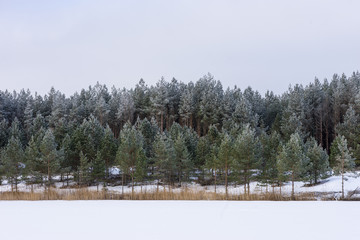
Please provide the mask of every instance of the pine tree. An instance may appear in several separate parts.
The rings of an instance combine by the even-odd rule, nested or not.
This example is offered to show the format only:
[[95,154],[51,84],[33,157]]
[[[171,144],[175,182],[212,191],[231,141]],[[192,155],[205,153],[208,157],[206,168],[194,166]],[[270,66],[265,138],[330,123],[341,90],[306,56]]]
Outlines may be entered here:
[[134,102],[134,114],[136,119],[138,118],[143,119],[147,117],[150,110],[150,95],[149,90],[145,83],[146,82],[142,79],[141,78],[139,82],[136,86],[134,90],[133,96]]
[[311,139],[307,144],[308,146],[307,153],[306,153],[309,160],[308,177],[310,179],[310,183],[312,183],[317,184],[319,179],[328,176],[328,174],[330,170],[328,159],[329,158],[325,150],[319,145],[317,143],[315,139]]
[[154,143],[154,164],[156,169],[158,181],[157,180],[158,184],[161,178],[164,185],[167,181],[170,185],[171,184],[173,179],[172,178],[175,173],[176,169],[175,157],[175,153],[171,139],[166,136],[165,133],[159,133]]
[[193,85],[194,84],[190,83],[189,84],[185,90],[185,91],[181,96],[180,100],[179,113],[183,124],[192,128],[193,124],[193,120],[194,110],[195,106],[194,105],[193,89]]
[[79,174],[79,183],[82,185],[89,185],[91,178],[91,165],[88,159],[83,153],[82,150],[79,155],[80,159]]
[[9,136],[9,132],[8,121],[5,119],[4,119],[0,121],[0,149],[7,145]]
[[24,129],[26,134],[27,140],[31,140],[30,139],[32,135],[31,131],[32,127],[32,123],[34,118],[33,107],[31,102],[28,102],[24,112]]
[[259,117],[255,112],[249,100],[244,97],[246,96],[242,95],[236,104],[235,107],[232,117],[233,122],[241,126],[246,124],[250,124],[251,127],[255,127],[258,125]]
[[175,159],[176,167],[176,168],[178,172],[178,178],[180,186],[182,181],[187,181],[188,178],[191,170],[192,170],[192,163],[190,159],[190,155],[185,144],[185,141],[182,135],[179,135],[174,142]]
[[338,125],[337,128],[339,135],[343,135],[347,140],[349,148],[353,149],[353,154],[356,159],[356,163],[360,163],[360,150],[359,146],[360,142],[360,118],[358,114],[355,111],[354,107],[351,104],[344,117],[344,122]]
[[18,190],[18,185],[20,178],[22,175],[24,168],[24,153],[22,147],[22,145],[19,138],[16,135],[11,137],[7,145],[2,153],[2,161],[1,161],[5,170],[5,176],[8,181],[11,185],[12,192],[14,184],[16,193]]
[[37,183],[43,183],[42,174],[40,173],[44,172],[42,168],[44,167],[42,164],[40,151],[39,146],[39,142],[36,142],[34,137],[32,136],[28,146],[27,147],[25,151],[25,156],[26,162],[25,173],[27,177],[27,180],[26,178],[28,184],[31,184],[31,188],[33,192],[33,185]]
[[35,118],[33,120],[30,128],[29,131],[30,136],[34,136],[35,137],[35,141],[38,141],[38,139],[42,139],[43,135],[44,135],[46,130],[46,126],[44,117],[40,114],[37,114]]
[[[220,159],[219,161],[218,155],[219,147],[221,143],[221,135],[217,128],[213,125],[210,125],[208,132],[206,136],[206,141],[202,142],[206,145],[200,146],[205,148],[198,148],[198,150],[206,151],[209,151],[204,155],[205,165],[205,169],[209,170],[211,173],[211,175],[215,184],[215,193],[216,191],[217,177],[217,173],[221,168]],[[202,153],[199,151],[198,154]]]
[[231,167],[232,169],[233,163],[233,143],[231,137],[226,133],[224,133],[222,139],[221,143],[219,147],[218,154],[219,163],[221,164],[221,168],[223,169],[225,178],[225,186],[226,198],[228,195],[228,177]]
[[338,144],[337,146],[338,150],[338,152],[335,157],[336,163],[335,167],[334,169],[336,173],[340,173],[342,178],[342,199],[344,199],[344,177],[345,171],[347,171],[352,170],[355,166],[354,157],[353,159],[352,154],[347,145],[347,139],[343,136],[337,136],[336,140]]
[[209,170],[211,173],[212,178],[213,176],[213,180],[215,188],[215,194],[217,190],[217,174],[219,170],[221,167],[221,163],[218,157],[219,156],[218,151],[219,153],[219,146],[217,145],[213,145],[210,147],[210,151],[207,156],[205,164],[205,168]]
[[210,143],[207,137],[205,136],[201,137],[200,137],[196,146],[196,153],[194,161],[194,166],[196,170],[199,170],[196,172],[202,172],[203,174],[203,175],[198,175],[199,180],[204,180],[204,173],[204,168],[207,169],[206,162],[207,164],[209,157],[210,159],[211,148]]
[[61,144],[62,157],[62,161],[60,161],[60,167],[59,171],[61,175],[61,180],[64,180],[63,177],[66,176],[66,180],[68,186],[69,184],[69,177],[71,173],[75,171],[73,160],[73,157],[75,154],[72,149],[71,144],[72,146],[71,136],[70,138],[69,134],[66,134]]
[[147,159],[144,151],[140,151],[139,154],[138,159],[136,162],[135,171],[134,176],[136,181],[141,184],[141,192],[142,190],[142,184],[144,181],[147,175],[148,166],[147,163]]
[[121,123],[121,125],[123,125],[127,122],[133,122],[134,118],[134,114],[135,110],[133,98],[130,93],[124,89],[120,93],[120,103],[118,107],[118,110],[116,115],[118,119]]
[[24,140],[25,142],[24,135],[23,130],[22,130],[20,121],[19,121],[17,117],[16,116],[11,125],[10,132],[10,136],[15,137],[13,138],[19,139],[22,145],[24,145]]
[[144,150],[147,158],[152,158],[154,154],[153,149],[153,144],[155,140],[157,134],[160,130],[157,125],[154,118],[153,118],[151,122],[146,118],[144,119],[143,119],[139,128],[139,130],[143,136],[144,142]]
[[4,162],[3,164],[4,154],[3,156],[4,152],[2,148],[0,148],[0,185],[2,185],[2,184],[3,177],[5,173]]
[[258,138],[255,135],[255,130],[248,125],[245,125],[242,130],[240,135],[238,135],[234,142],[233,153],[235,170],[237,170],[244,179],[244,192],[250,195],[250,182],[255,174],[253,170],[258,168],[260,164],[260,159],[257,153],[260,147]]
[[49,130],[51,129],[47,130],[41,142],[40,147],[41,157],[43,166],[46,166],[45,171],[42,173],[45,174],[46,172],[47,178],[47,187],[50,188],[51,186],[52,180],[52,176],[58,172],[59,168],[59,154],[56,148],[57,147],[56,145],[55,138],[51,130]]
[[279,148],[281,144],[281,142],[280,135],[275,131],[274,131],[269,135],[264,132],[262,134],[260,137],[261,147],[262,145],[261,160],[262,160],[260,166],[261,173],[260,177],[261,177],[260,181],[264,182],[263,183],[272,185],[274,191],[274,185],[278,183],[278,179],[277,156]]
[[126,123],[124,127],[120,134],[120,144],[117,152],[116,159],[119,164],[122,174],[122,181],[124,185],[124,180],[125,174],[129,174],[131,178],[132,188],[132,193],[134,193],[134,180],[137,162],[143,155],[143,137],[140,132],[136,130],[135,126],[130,126],[130,123]]
[[285,144],[280,143],[277,155],[276,167],[277,169],[277,179],[280,190],[280,196],[283,183],[287,181],[288,179],[286,159],[287,159],[287,153],[285,148]]
[[98,182],[102,181],[105,179],[106,175],[106,169],[105,162],[103,159],[100,151],[98,151],[96,157],[91,163],[91,168],[92,170],[91,175],[92,181],[96,182],[97,184],[97,191],[98,189]]
[[164,129],[165,125],[164,121],[166,117],[167,104],[169,103],[168,92],[168,84],[163,77],[157,82],[156,87],[152,89],[152,95],[150,99],[151,101],[153,114],[157,117],[157,119],[160,124],[160,131],[162,132]]
[[212,125],[220,127],[220,123],[223,113],[222,114],[223,98],[223,91],[222,86],[220,82],[215,80],[213,76],[209,73],[199,80],[196,86],[198,92],[200,92],[200,96],[198,106],[198,113],[197,111],[198,117],[198,133],[200,133],[200,122],[202,125],[202,131],[203,135],[206,135],[208,130],[209,126]]
[[100,123],[100,125],[104,126],[108,119],[108,115],[110,111],[110,108],[108,104],[104,98],[103,96],[99,96],[99,98],[96,102],[95,109],[95,114],[97,118]]
[[292,188],[291,195],[294,199],[294,181],[299,178],[306,169],[302,168],[307,165],[308,159],[304,152],[304,148],[302,140],[298,133],[295,133],[290,136],[290,140],[284,145],[280,153],[278,158],[279,160],[278,164],[281,171],[279,174],[282,175],[286,172],[290,173],[290,177],[292,184]]
[[114,163],[116,155],[117,147],[116,141],[113,133],[109,126],[107,126],[104,132],[104,135],[101,141],[100,149],[102,158],[105,163],[106,171],[106,178],[110,177],[109,169]]

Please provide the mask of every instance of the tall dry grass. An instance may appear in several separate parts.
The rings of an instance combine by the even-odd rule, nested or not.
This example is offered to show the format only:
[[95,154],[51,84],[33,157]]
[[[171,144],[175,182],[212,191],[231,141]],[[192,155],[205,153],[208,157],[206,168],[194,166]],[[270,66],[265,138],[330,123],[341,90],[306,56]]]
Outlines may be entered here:
[[221,200],[244,201],[279,201],[302,200],[300,201],[309,200],[315,200],[315,196],[311,193],[296,195],[294,200],[287,196],[282,196],[276,193],[246,194],[230,194],[226,195],[222,193],[214,193],[203,191],[184,190],[178,191],[166,191],[150,192],[142,191],[144,192],[127,193],[121,194],[121,193],[106,191],[93,191],[86,189],[75,189],[63,192],[52,190],[38,193],[24,192],[4,192],[0,193],[0,200],[25,200],[29,201],[50,200]]

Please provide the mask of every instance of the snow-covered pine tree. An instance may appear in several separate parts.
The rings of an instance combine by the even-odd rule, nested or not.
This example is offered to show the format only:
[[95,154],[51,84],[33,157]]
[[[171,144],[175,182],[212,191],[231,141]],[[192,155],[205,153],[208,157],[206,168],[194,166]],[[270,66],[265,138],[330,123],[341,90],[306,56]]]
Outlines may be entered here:
[[239,175],[239,177],[243,177],[244,187],[244,192],[250,195],[250,183],[253,178],[255,174],[253,170],[258,168],[260,165],[260,157],[258,154],[258,152],[260,145],[258,138],[256,137],[255,130],[248,124],[243,126],[241,132],[236,138],[234,142],[233,150],[234,164],[234,168]]
[[182,182],[186,182],[187,181],[191,171],[193,167],[191,162],[190,155],[186,146],[184,137],[180,133],[175,140],[174,143],[175,161],[177,172],[177,174],[180,187]]
[[132,96],[130,92],[125,89],[123,89],[120,93],[120,102],[116,115],[122,126],[127,122],[128,122],[132,123],[134,119],[134,114],[135,110],[133,97]]
[[335,164],[334,169],[336,173],[341,174],[342,182],[342,199],[344,199],[344,175],[346,171],[352,171],[355,166],[354,157],[353,159],[352,154],[347,144],[347,139],[343,136],[337,136],[335,141],[337,142],[337,148],[338,150],[335,156],[336,163]]
[[274,193],[274,188],[278,181],[277,157],[277,156],[281,143],[281,139],[279,134],[275,130],[268,135],[267,133],[263,132],[260,137],[261,147],[262,145],[261,152],[261,161],[260,168],[261,172],[260,177],[260,181],[264,183],[273,187],[273,191]]
[[136,84],[133,94],[134,108],[134,115],[136,120],[138,118],[143,119],[150,116],[148,114],[150,110],[150,94],[149,89],[145,83],[146,82],[142,79],[141,78],[138,84]]
[[24,168],[24,153],[20,139],[19,139],[16,135],[11,137],[7,145],[3,151],[2,154],[2,161],[1,161],[5,171],[5,176],[8,181],[11,185],[11,188],[13,192],[13,188],[15,185],[15,190],[17,193],[18,189],[18,184],[21,176],[22,176]]
[[218,150],[218,155],[217,157],[219,161],[219,163],[224,173],[225,189],[225,193],[227,198],[228,196],[228,177],[229,173],[233,166],[233,142],[231,138],[228,133],[222,133],[221,143]]
[[193,87],[194,89],[193,83],[189,83],[186,87],[184,92],[181,95],[180,99],[179,112],[182,124],[190,127],[193,128],[193,119],[195,106],[193,92]]
[[167,106],[169,102],[168,95],[168,84],[163,77],[156,83],[156,87],[151,88],[151,97],[150,99],[151,103],[151,107],[153,115],[156,116],[160,129],[161,133],[164,129],[165,125],[165,121],[167,110]]
[[91,180],[91,163],[90,163],[88,158],[84,155],[82,151],[81,151],[79,155],[80,160],[79,173],[79,183],[82,185],[89,185]]
[[105,129],[103,137],[101,140],[100,146],[99,150],[101,151],[101,155],[102,159],[104,162],[106,170],[106,178],[110,178],[109,168],[112,167],[115,161],[117,146],[116,140],[112,131],[108,125],[107,125],[106,129]]
[[124,185],[125,175],[129,174],[131,179],[132,193],[134,193],[134,180],[137,162],[141,158],[145,155],[143,152],[143,137],[141,133],[133,126],[129,122],[125,124],[125,125],[120,134],[120,143],[117,151],[116,158],[122,173],[122,185]]
[[45,133],[45,134],[40,144],[41,159],[42,161],[43,169],[42,167],[43,171],[42,173],[47,176],[46,186],[50,189],[52,182],[52,178],[56,173],[57,175],[60,166],[59,159],[59,154],[57,150],[57,146],[55,141],[55,137],[50,129],[48,129]]
[[96,157],[91,163],[91,170],[92,168],[91,176],[92,182],[95,182],[97,186],[97,192],[98,190],[99,182],[104,181],[106,176],[106,169],[105,162],[103,159],[100,151],[97,151]]
[[[175,152],[174,150],[173,143],[169,137],[163,132],[158,134],[154,143],[154,164],[156,173],[157,181],[157,192],[160,184],[159,183],[161,179],[163,184],[167,183],[170,185],[173,181],[173,176],[176,172]],[[165,184],[164,187],[165,189]]]
[[304,171],[303,167],[308,165],[308,159],[304,151],[304,144],[298,132],[291,135],[289,140],[283,147],[279,155],[278,160],[279,169],[281,169],[280,175],[282,175],[287,171],[290,175],[290,179],[292,183],[292,188],[291,195],[293,199],[295,195],[294,188],[294,182],[301,176]]
[[329,158],[326,152],[317,142],[314,138],[312,138],[305,144],[307,145],[307,149],[306,154],[309,160],[309,163],[307,171],[306,176],[310,181],[310,183],[312,183],[317,184],[319,179],[323,178],[328,176],[330,172],[329,162],[328,160]]
[[35,140],[34,136],[32,136],[28,145],[26,148],[25,153],[25,157],[26,161],[25,166],[25,176],[24,176],[27,183],[31,185],[31,189],[33,192],[33,185],[36,184],[43,183],[43,177],[42,172],[44,172],[41,158],[40,149],[39,150],[40,143]]
[[0,121],[0,149],[4,147],[8,142],[9,135],[10,133],[8,125],[8,121],[5,119],[4,119]]

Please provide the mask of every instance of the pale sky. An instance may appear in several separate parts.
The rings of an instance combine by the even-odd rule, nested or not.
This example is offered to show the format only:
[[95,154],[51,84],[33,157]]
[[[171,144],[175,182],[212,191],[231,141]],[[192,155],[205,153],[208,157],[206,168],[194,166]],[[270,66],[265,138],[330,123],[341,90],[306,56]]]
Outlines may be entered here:
[[174,77],[183,82],[195,81],[208,72],[223,82],[224,87],[236,85],[242,89],[249,86],[263,94],[268,89],[278,93],[284,92],[291,83],[309,84],[316,76],[320,79],[331,78],[334,73],[344,73],[349,76],[353,71],[360,70],[360,0],[250,0],[246,1],[234,0],[101,0],[63,0],[59,1],[39,0],[0,0],[0,90],[18,90],[23,88],[43,94],[47,93],[52,86],[68,95],[99,82],[111,86],[131,88],[142,78],[150,85],[155,83],[163,76],[168,80]]

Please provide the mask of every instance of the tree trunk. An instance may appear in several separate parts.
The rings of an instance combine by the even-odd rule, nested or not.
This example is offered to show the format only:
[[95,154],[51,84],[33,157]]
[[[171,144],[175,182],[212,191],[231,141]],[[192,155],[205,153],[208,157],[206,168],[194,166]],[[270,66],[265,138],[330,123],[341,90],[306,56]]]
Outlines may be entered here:
[[327,153],[329,153],[330,148],[329,147],[329,133],[328,124],[328,120],[326,121],[325,130],[325,141]]
[[244,194],[247,194],[247,190],[246,183],[247,185],[246,171],[244,171]]
[[134,190],[134,171],[132,166],[131,172],[132,186],[132,196],[133,198]]
[[50,188],[50,159],[48,159],[48,188]]
[[344,199],[344,176],[342,172],[342,199]]
[[292,176],[291,174],[292,178],[292,188],[291,197],[294,201],[294,171],[292,171]]
[[124,173],[122,173],[122,196],[124,193]]
[[168,119],[166,126],[167,131],[169,131],[171,124],[171,118],[168,114],[167,120]]
[[216,192],[217,188],[216,190],[217,184],[216,182],[217,178],[216,180],[217,175],[216,172],[216,168],[215,170],[215,177],[214,182],[215,180],[214,184],[215,182],[215,195],[216,193]]
[[200,118],[198,118],[197,121],[197,131],[199,138],[201,135],[201,125]]
[[282,191],[281,184],[282,186],[281,182],[279,186],[280,188],[280,197],[282,195]]
[[161,116],[160,125],[161,123],[160,128],[162,134],[163,131],[163,113],[161,113]]
[[323,117],[321,112],[320,121],[320,145],[323,146]]
[[344,199],[344,157],[343,155],[341,162],[341,168],[342,182],[342,199]]
[[225,166],[225,182],[226,196],[226,200],[228,197],[228,175],[227,177],[228,173],[228,166],[227,161],[226,159]]

